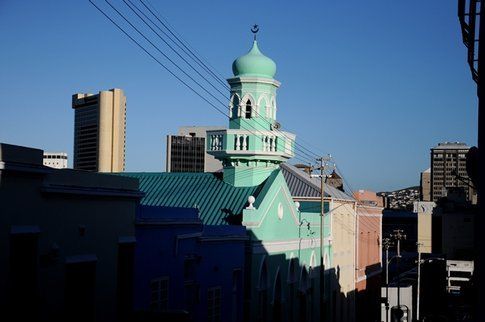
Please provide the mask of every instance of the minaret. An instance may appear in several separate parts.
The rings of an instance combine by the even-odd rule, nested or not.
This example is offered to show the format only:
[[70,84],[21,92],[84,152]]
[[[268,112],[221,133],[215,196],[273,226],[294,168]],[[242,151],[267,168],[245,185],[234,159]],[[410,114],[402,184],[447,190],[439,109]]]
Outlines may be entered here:
[[227,80],[231,88],[229,107],[229,129],[221,131],[207,131],[207,152],[223,162],[223,176],[225,181],[236,186],[255,186],[263,182],[282,163],[294,156],[294,149],[295,135],[279,130],[280,125],[276,121],[276,91],[281,83],[274,79],[276,72],[276,66],[275,62],[261,53],[256,38],[257,26],[255,25],[252,30],[255,35],[252,47],[248,53],[236,59],[232,66],[234,77]]

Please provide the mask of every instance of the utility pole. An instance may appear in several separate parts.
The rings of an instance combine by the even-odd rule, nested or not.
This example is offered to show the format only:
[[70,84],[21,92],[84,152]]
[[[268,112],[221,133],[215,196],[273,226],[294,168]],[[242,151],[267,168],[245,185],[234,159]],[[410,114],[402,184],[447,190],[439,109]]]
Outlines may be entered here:
[[320,228],[320,308],[320,320],[323,322],[325,319],[325,298],[324,300],[325,292],[325,287],[324,274],[325,270],[324,261],[324,216],[325,212],[324,205],[324,180],[326,181],[325,169],[328,161],[330,160],[331,156],[329,155],[326,157],[322,157],[317,159],[320,163],[319,168],[320,166],[321,191],[321,199]]
[[389,247],[391,246],[391,242],[390,238],[383,238],[382,242],[385,250],[385,275],[386,295],[386,301],[385,305],[386,309],[386,322],[389,322],[389,284],[388,277],[389,261],[388,256],[389,258]]
[[419,322],[420,318],[420,273],[421,255],[420,246],[422,246],[422,243],[417,242],[418,256],[418,264],[417,271],[418,275],[417,284],[417,305],[416,310],[417,308],[416,315],[416,320]]
[[392,238],[396,240],[397,242],[397,254],[396,258],[397,262],[397,305],[400,309],[400,274],[399,267],[401,255],[400,252],[400,241],[406,239],[406,236],[401,229],[397,229],[393,231]]

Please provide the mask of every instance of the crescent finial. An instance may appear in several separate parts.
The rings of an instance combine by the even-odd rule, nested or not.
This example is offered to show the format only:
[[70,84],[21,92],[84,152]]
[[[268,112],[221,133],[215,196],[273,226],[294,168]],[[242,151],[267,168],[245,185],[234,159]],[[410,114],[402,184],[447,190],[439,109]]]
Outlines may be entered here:
[[254,24],[251,29],[251,31],[254,35],[254,40],[256,40],[256,34],[257,34],[259,30],[259,26],[256,24]]

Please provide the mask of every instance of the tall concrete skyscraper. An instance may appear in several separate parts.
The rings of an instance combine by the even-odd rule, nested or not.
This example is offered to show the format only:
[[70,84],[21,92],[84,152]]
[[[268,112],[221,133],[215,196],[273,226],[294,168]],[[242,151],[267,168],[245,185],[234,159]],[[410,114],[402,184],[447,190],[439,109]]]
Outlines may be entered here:
[[75,111],[74,146],[74,152],[73,165],[74,169],[103,172],[123,172],[125,167],[126,117],[126,97],[121,89],[112,89],[108,91],[101,91],[97,94],[92,94],[78,93],[73,95],[72,100],[72,107]]
[[467,200],[473,201],[476,191],[472,188],[471,181],[468,176],[466,168],[466,157],[470,147],[464,143],[456,142],[445,142],[439,144],[431,149],[431,182],[430,201],[436,201],[442,197],[446,197],[449,189],[462,189],[466,196]]

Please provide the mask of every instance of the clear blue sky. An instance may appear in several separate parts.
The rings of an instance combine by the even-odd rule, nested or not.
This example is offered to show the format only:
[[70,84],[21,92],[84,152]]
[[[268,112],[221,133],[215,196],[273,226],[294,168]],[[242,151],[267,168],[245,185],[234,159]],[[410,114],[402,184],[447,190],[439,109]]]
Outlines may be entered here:
[[[476,87],[470,77],[456,13],[456,1],[429,0],[391,1],[387,0],[347,1],[151,1],[186,40],[225,77],[231,77],[231,62],[249,49],[251,41],[250,25],[256,22],[261,26],[259,41],[261,50],[276,61],[278,68],[276,78],[282,82],[278,98],[278,119],[283,126],[293,131],[317,152],[332,154],[354,189],[389,190],[419,184],[419,172],[428,167],[430,147],[441,141],[461,141],[476,145]],[[68,1],[0,0],[0,141],[55,151],[67,151],[72,158],[74,113],[71,107],[71,94],[78,92],[94,92],[115,87],[122,88],[127,96],[127,171],[160,171],[164,169],[165,134],[177,132],[178,125],[227,125],[226,120],[162,69],[109,23],[87,0]],[[96,1],[105,6],[104,0]]]

